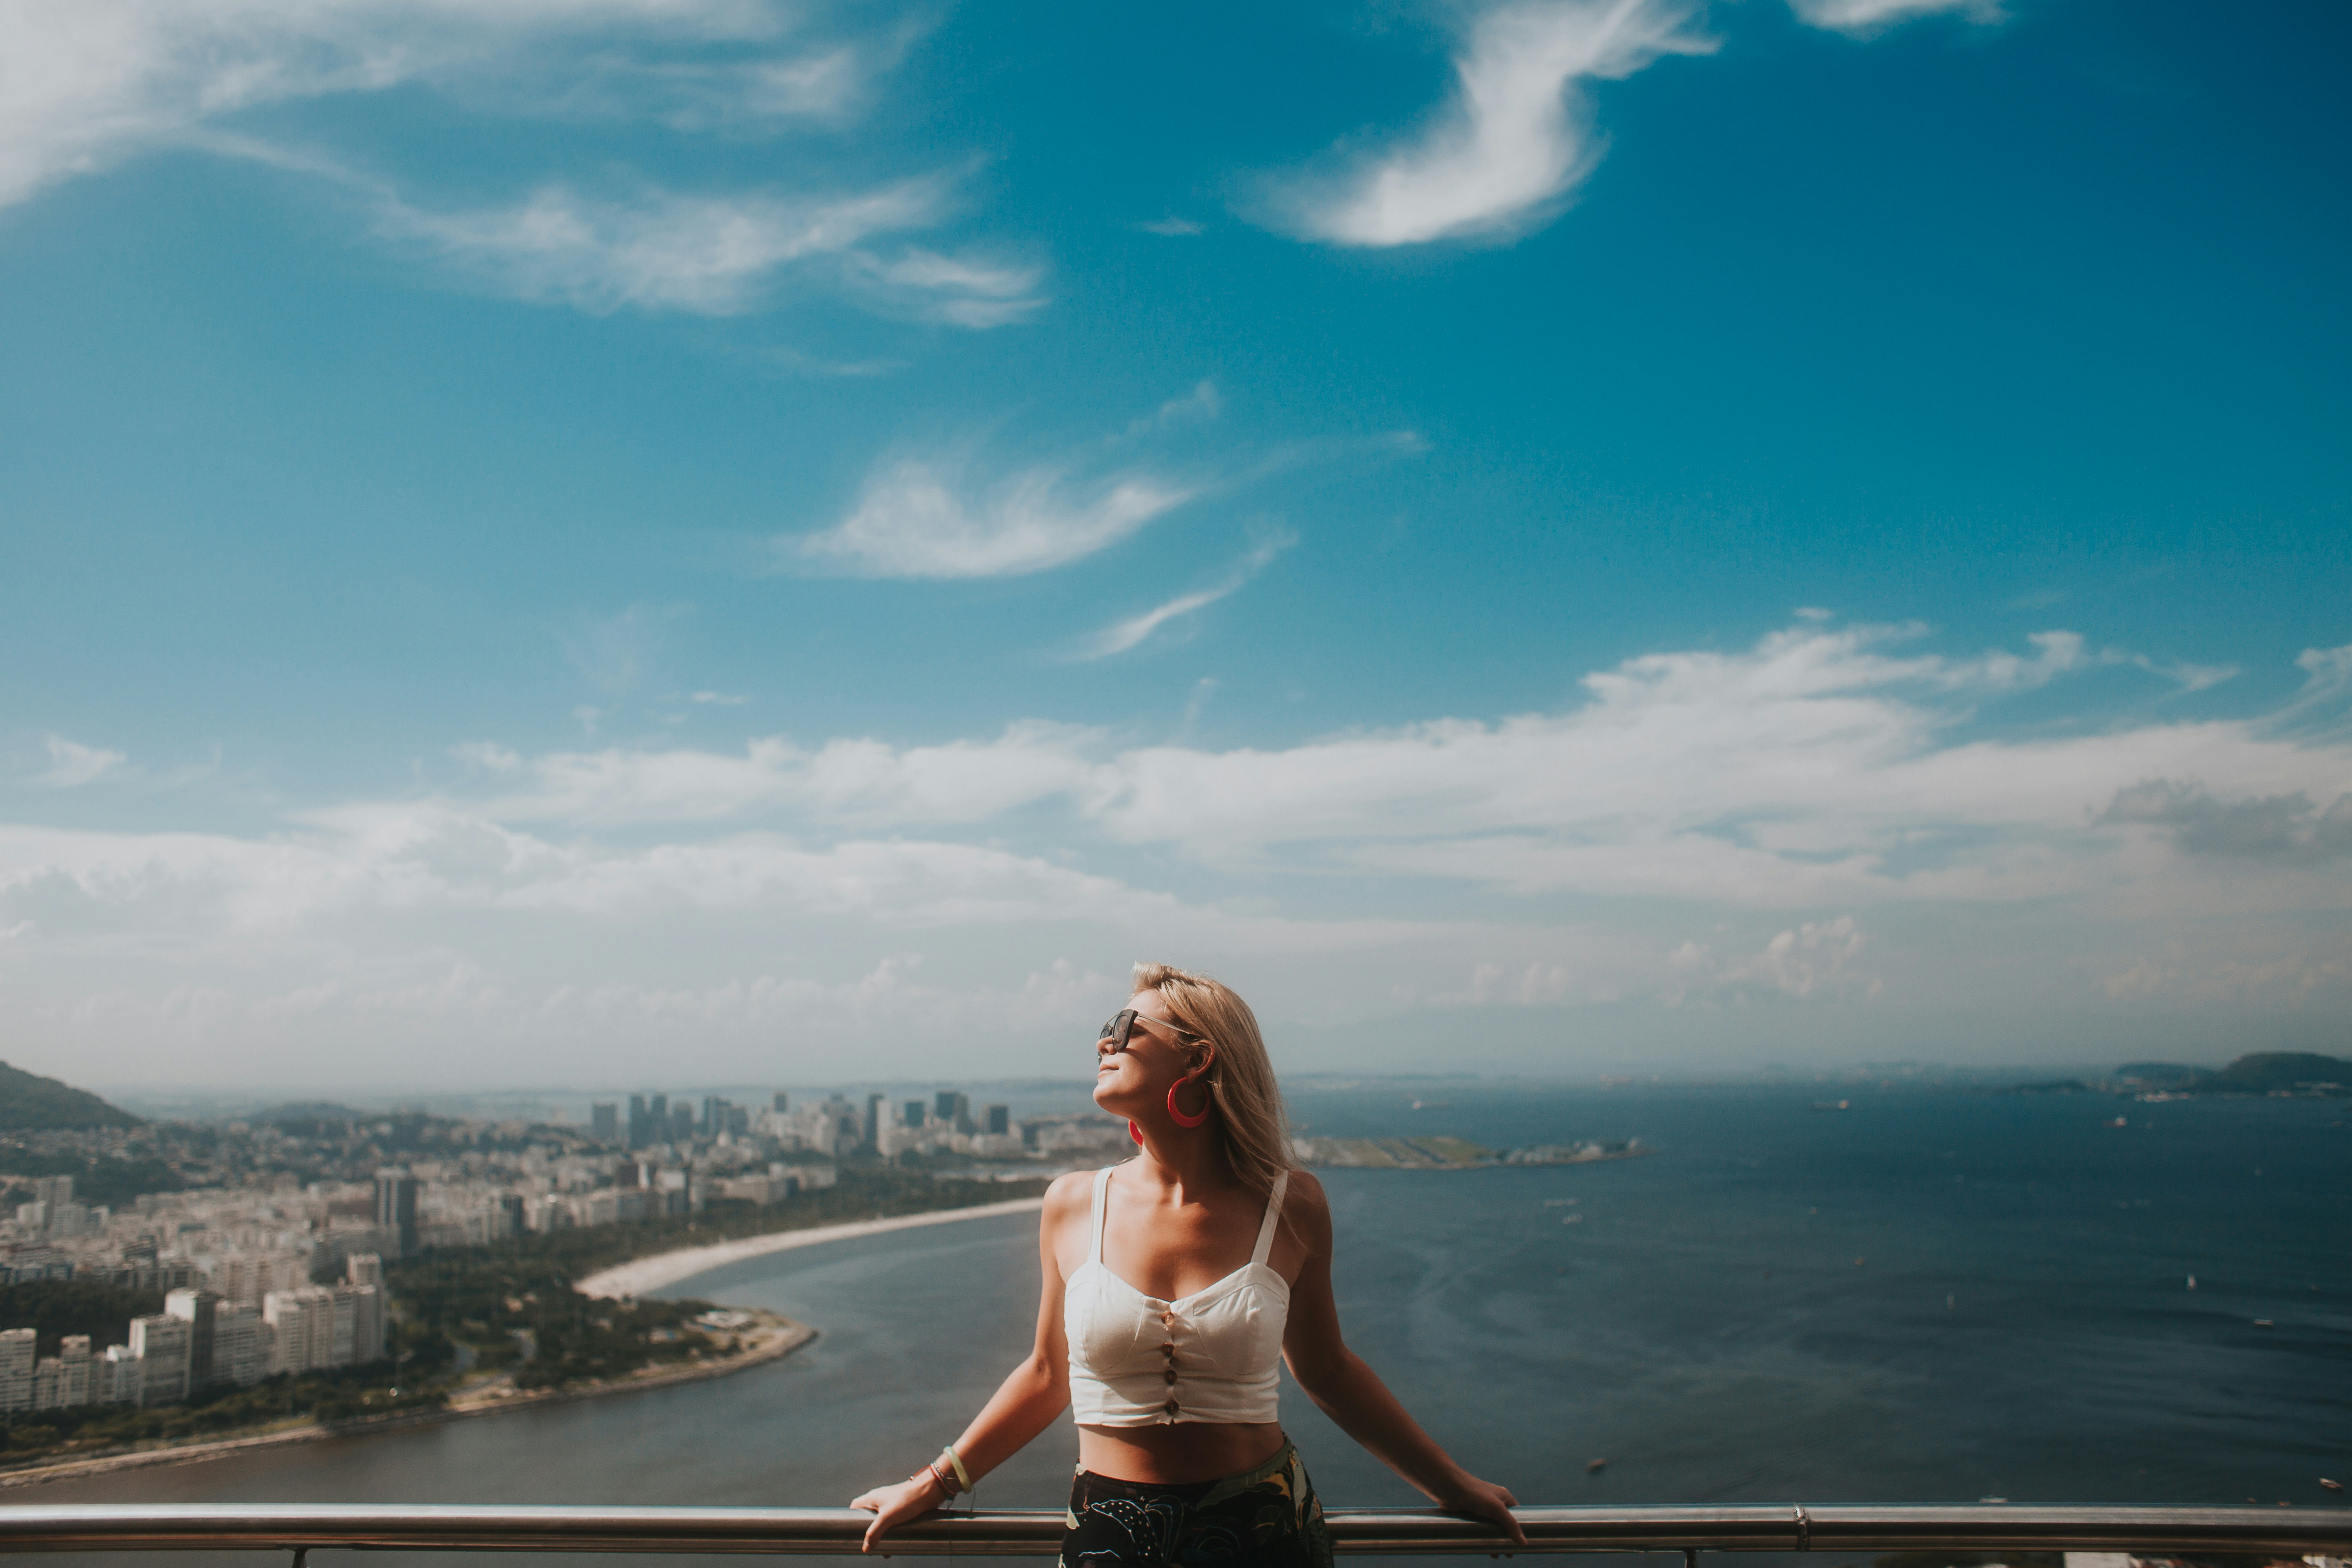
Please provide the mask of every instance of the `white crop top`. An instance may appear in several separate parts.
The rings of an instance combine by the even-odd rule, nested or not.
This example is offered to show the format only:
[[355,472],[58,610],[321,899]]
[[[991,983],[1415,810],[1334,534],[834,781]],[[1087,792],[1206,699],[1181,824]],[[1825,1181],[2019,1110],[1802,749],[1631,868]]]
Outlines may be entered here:
[[1124,1427],[1180,1423],[1270,1423],[1277,1419],[1277,1379],[1290,1289],[1266,1262],[1287,1183],[1287,1173],[1276,1176],[1250,1262],[1192,1295],[1171,1301],[1144,1295],[1112,1272],[1101,1259],[1107,1190],[1112,1168],[1095,1174],[1088,1258],[1066,1284],[1064,1319],[1070,1360],[1069,1382],[1074,1416],[1079,1425]]

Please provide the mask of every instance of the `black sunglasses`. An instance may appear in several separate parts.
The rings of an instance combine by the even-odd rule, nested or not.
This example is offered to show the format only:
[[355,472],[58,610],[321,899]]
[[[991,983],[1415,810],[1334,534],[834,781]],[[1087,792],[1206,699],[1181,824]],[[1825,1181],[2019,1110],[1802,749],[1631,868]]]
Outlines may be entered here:
[[[1114,1053],[1125,1051],[1138,1019],[1141,1016],[1135,1009],[1121,1010],[1101,1026],[1097,1038],[1097,1047],[1105,1039],[1110,1042]],[[1201,1041],[1203,1037],[1159,1020],[1153,1020],[1181,1039]]]

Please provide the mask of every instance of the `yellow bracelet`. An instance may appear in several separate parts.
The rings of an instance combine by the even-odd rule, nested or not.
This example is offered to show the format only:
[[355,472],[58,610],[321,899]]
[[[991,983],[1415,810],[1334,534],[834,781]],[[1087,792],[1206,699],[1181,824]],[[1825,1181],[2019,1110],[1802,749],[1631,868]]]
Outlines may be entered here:
[[964,1462],[951,1445],[943,1447],[942,1455],[950,1464],[962,1491],[971,1491],[972,1484]]

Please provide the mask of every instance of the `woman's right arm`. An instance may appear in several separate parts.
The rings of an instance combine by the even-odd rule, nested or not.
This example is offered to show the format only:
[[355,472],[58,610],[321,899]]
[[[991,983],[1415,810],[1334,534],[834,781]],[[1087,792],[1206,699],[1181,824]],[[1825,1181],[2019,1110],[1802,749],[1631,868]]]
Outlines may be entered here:
[[[1057,1178],[1045,1195],[1041,1216],[1039,1243],[1043,1282],[1034,1343],[1031,1354],[1016,1366],[953,1446],[974,1481],[1004,1462],[1051,1425],[1069,1405],[1068,1352],[1063,1324],[1064,1274],[1056,1240],[1089,1213],[1091,1173],[1075,1173]],[[929,1471],[919,1470],[906,1481],[873,1489],[853,1500],[851,1507],[875,1510],[876,1518],[865,1535],[862,1550],[871,1552],[887,1531],[938,1507],[945,1499]]]

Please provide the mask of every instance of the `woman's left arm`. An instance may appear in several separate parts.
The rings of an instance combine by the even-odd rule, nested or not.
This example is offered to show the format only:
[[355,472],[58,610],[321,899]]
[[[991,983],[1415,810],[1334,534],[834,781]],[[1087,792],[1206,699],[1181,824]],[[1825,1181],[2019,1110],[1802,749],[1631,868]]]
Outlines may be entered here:
[[1306,1258],[1291,1290],[1284,1348],[1286,1363],[1304,1392],[1346,1433],[1443,1509],[1492,1521],[1515,1542],[1524,1545],[1525,1535],[1510,1510],[1517,1501],[1509,1490],[1470,1475],[1423,1430],[1374,1372],[1343,1342],[1331,1285],[1332,1228],[1328,1208],[1318,1182],[1303,1172],[1293,1172],[1285,1207],[1288,1226],[1306,1245]]

